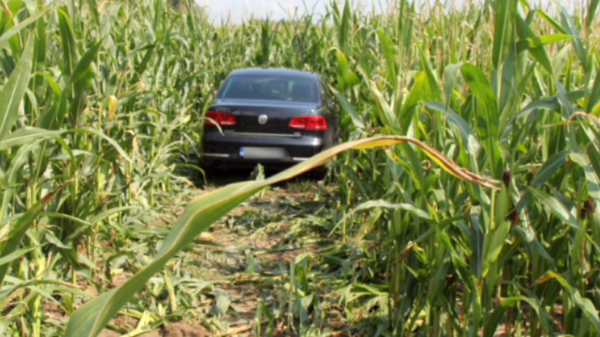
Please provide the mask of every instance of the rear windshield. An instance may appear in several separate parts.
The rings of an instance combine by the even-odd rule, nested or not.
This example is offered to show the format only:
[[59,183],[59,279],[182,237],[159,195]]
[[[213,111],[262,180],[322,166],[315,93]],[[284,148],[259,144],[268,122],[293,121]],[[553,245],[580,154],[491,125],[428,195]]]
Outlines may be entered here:
[[319,100],[317,81],[308,79],[274,76],[246,76],[232,76],[227,80],[219,98],[224,99],[245,99],[268,100],[303,102],[315,103]]

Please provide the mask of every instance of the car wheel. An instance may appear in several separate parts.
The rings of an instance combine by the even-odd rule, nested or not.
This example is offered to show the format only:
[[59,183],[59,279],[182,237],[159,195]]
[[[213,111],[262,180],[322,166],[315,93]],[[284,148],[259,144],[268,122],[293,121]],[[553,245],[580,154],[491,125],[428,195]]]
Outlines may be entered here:
[[200,158],[199,157],[197,163],[198,167],[205,173],[197,172],[201,175],[199,176],[204,176],[205,174],[208,178],[209,175],[212,176],[214,172],[214,170],[212,166],[212,162],[208,160]]
[[[321,181],[325,179],[331,170],[330,170],[333,165],[333,161],[329,161],[328,163],[320,167],[315,169],[310,172],[311,177],[319,181]],[[333,171],[332,174],[333,176]]]
[[324,180],[327,176],[328,170],[324,169],[317,169],[319,170],[315,170],[310,173],[310,177],[318,181],[320,181]]

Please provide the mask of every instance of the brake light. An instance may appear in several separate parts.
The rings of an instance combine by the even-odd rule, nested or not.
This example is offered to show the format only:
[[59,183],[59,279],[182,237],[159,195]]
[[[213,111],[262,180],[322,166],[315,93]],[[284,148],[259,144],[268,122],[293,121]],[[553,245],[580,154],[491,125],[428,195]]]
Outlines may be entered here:
[[325,131],[329,128],[326,119],[321,116],[304,116],[302,117],[297,117],[292,120],[289,125],[292,128],[309,131]]
[[229,126],[236,125],[237,121],[236,117],[231,114],[227,113],[219,112],[214,112],[211,111],[207,112],[205,117],[212,119],[213,120],[205,119],[205,125],[214,126],[218,124],[220,126]]

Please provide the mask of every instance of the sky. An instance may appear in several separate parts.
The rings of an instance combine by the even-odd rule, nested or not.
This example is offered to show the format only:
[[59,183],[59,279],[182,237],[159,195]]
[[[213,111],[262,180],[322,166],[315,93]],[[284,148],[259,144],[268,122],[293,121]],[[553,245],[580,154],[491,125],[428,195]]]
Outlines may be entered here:
[[[219,24],[222,20],[226,20],[229,18],[231,22],[238,23],[252,16],[259,18],[265,18],[268,12],[270,18],[276,21],[289,17],[289,13],[293,13],[297,7],[298,14],[306,13],[306,7],[308,7],[308,11],[320,14],[324,13],[327,5],[332,0],[195,0],[199,5],[204,6],[209,10],[213,23]],[[389,1],[395,2],[392,0],[350,0],[353,5],[362,5],[371,10],[380,11],[386,7],[385,4]],[[582,2],[588,0],[561,0],[566,4],[577,2]],[[542,2],[546,3],[552,0],[530,0],[531,3]],[[457,4],[461,3],[469,0],[452,0]],[[419,0],[433,2],[434,0]],[[343,3],[343,0],[335,0]]]
[[[210,16],[217,24],[221,19],[225,20],[229,18],[232,22],[237,23],[252,16],[259,18],[265,18],[268,12],[270,18],[276,21],[285,18],[289,18],[289,13],[293,13],[297,9],[300,15],[307,12],[305,7],[308,7],[308,12],[313,12],[319,14],[325,13],[325,9],[331,0],[195,0],[199,5],[207,7],[210,12]],[[388,0],[351,0],[352,4],[368,6],[371,9],[375,3],[376,10],[381,8],[380,3],[384,3]]]

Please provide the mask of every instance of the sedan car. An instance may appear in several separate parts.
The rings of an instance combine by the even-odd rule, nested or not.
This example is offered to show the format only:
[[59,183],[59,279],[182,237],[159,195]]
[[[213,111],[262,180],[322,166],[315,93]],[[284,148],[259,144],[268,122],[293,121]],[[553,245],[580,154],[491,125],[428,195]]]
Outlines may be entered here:
[[[332,93],[327,85],[319,75],[302,71],[282,69],[245,69],[232,72],[217,92],[216,100],[205,114],[205,125],[202,141],[201,163],[208,169],[235,168],[251,168],[260,163],[267,169],[276,169],[288,167],[303,161],[336,144],[338,140],[338,110]],[[314,172],[326,172],[325,166]]]

